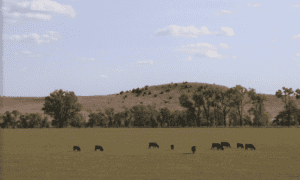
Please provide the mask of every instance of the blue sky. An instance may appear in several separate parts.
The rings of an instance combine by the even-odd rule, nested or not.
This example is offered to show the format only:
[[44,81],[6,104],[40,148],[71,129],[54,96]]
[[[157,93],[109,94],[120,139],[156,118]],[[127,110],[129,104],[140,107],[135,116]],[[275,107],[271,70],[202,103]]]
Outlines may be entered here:
[[108,95],[140,87],[188,81],[222,85],[232,87],[238,84],[248,88],[254,88],[258,93],[273,94],[283,87],[296,89],[300,87],[300,4],[298,0],[292,1],[241,1],[209,0],[161,1],[129,0],[118,1],[42,0],[5,0],[2,8],[4,23],[3,31],[4,89],[4,96],[43,97],[58,89],[73,91],[79,96]]

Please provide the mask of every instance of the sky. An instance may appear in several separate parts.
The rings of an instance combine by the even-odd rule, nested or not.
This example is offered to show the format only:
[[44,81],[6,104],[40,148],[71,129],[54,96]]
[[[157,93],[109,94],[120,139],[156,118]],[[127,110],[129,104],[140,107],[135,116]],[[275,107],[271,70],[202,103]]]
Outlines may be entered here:
[[254,88],[257,93],[272,94],[283,87],[295,89],[300,88],[300,0],[278,1],[206,0],[186,0],[182,1],[166,0],[121,0],[98,1],[84,0],[3,0],[2,12],[3,18],[3,96],[24,97],[44,97],[56,90],[72,91],[78,96],[89,96],[114,94],[134,88],[172,83],[191,82],[215,84],[231,87],[238,85],[248,88]]

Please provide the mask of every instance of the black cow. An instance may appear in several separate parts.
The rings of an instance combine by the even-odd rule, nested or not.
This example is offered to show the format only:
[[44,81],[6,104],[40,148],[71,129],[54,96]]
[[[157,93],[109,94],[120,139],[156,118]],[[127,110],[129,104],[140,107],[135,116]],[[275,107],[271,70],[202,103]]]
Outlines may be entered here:
[[105,150],[103,149],[102,146],[95,145],[95,151],[98,149],[101,151]]
[[153,147],[156,148],[156,147],[159,148],[159,145],[155,142],[150,142],[149,144],[149,148]]
[[196,150],[196,146],[192,146],[191,151],[192,149],[193,154],[194,154]]
[[237,148],[240,148],[238,147],[243,148],[244,148],[244,145],[240,143],[237,143]]
[[230,147],[231,148],[230,144],[227,142],[221,142],[221,146],[226,147]]
[[220,150],[224,150],[223,146],[221,144],[217,143],[212,143],[212,145],[211,149],[215,148],[213,149],[217,148],[217,150],[222,149]]
[[80,147],[78,146],[73,146],[73,151],[78,150],[76,151],[81,151]]
[[245,144],[245,150],[248,150],[249,147],[251,150],[256,150],[253,144]]
[[171,150],[174,150],[174,145],[171,145]]

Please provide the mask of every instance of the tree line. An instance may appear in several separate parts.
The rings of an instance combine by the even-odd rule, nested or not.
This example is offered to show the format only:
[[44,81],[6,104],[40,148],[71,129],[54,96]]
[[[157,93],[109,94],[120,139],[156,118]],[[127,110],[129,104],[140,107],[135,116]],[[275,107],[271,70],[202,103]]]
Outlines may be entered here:
[[[270,114],[266,112],[264,102],[267,101],[266,96],[256,93],[254,89],[247,89],[239,85],[226,90],[222,90],[218,87],[207,85],[201,85],[190,95],[186,93],[182,93],[179,98],[180,106],[185,109],[172,111],[166,107],[157,110],[155,105],[136,105],[130,108],[123,106],[124,111],[115,113],[114,108],[106,108],[104,112],[100,110],[93,112],[89,110],[88,120],[87,123],[81,111],[83,107],[77,102],[78,100],[74,92],[68,92],[60,89],[55,91],[45,98],[45,102],[43,108],[44,114],[48,115],[54,119],[50,123],[47,117],[43,118],[41,114],[37,113],[33,113],[22,115],[19,111],[15,110],[11,112],[7,111],[4,115],[0,116],[3,121],[0,125],[3,128],[47,128],[51,127],[62,128],[71,126],[79,128],[88,127],[150,127],[154,128],[159,127],[196,127],[243,126],[247,125],[254,126],[264,126],[268,125]],[[281,98],[285,105],[283,111],[280,111],[271,125],[282,126],[288,126],[300,124],[300,108],[299,110],[292,95],[300,100],[300,88],[295,91],[283,87],[283,91],[279,90],[275,94],[277,98]],[[245,115],[245,105],[253,104],[247,111],[249,115]],[[134,89],[134,93],[140,94],[143,92],[139,89]],[[254,116],[252,120],[250,115]],[[228,123],[225,119],[229,119]]]

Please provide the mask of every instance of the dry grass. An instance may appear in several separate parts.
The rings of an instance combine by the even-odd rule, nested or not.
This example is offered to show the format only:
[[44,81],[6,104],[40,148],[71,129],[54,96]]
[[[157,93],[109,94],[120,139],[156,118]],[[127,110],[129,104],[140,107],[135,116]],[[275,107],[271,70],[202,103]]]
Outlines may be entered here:
[[[0,130],[2,139],[3,175],[4,179],[76,179],[195,179],[299,179],[299,148],[300,140],[297,135],[299,130],[295,128],[272,129],[256,128],[231,129],[227,128],[191,129],[137,129],[120,128],[116,129],[95,128],[95,129],[89,128],[85,129],[6,129]],[[223,151],[210,150],[211,143],[225,141],[230,143],[233,148],[227,148]],[[256,151],[248,151],[236,148],[236,142],[243,143],[252,143],[256,146]],[[158,142],[160,149],[148,149],[148,142]],[[94,151],[94,145],[100,145],[104,148],[104,152]],[[81,146],[81,152],[72,152],[73,145]],[[197,146],[195,154],[191,154],[191,146]],[[175,145],[174,151],[169,150],[171,143]]]

